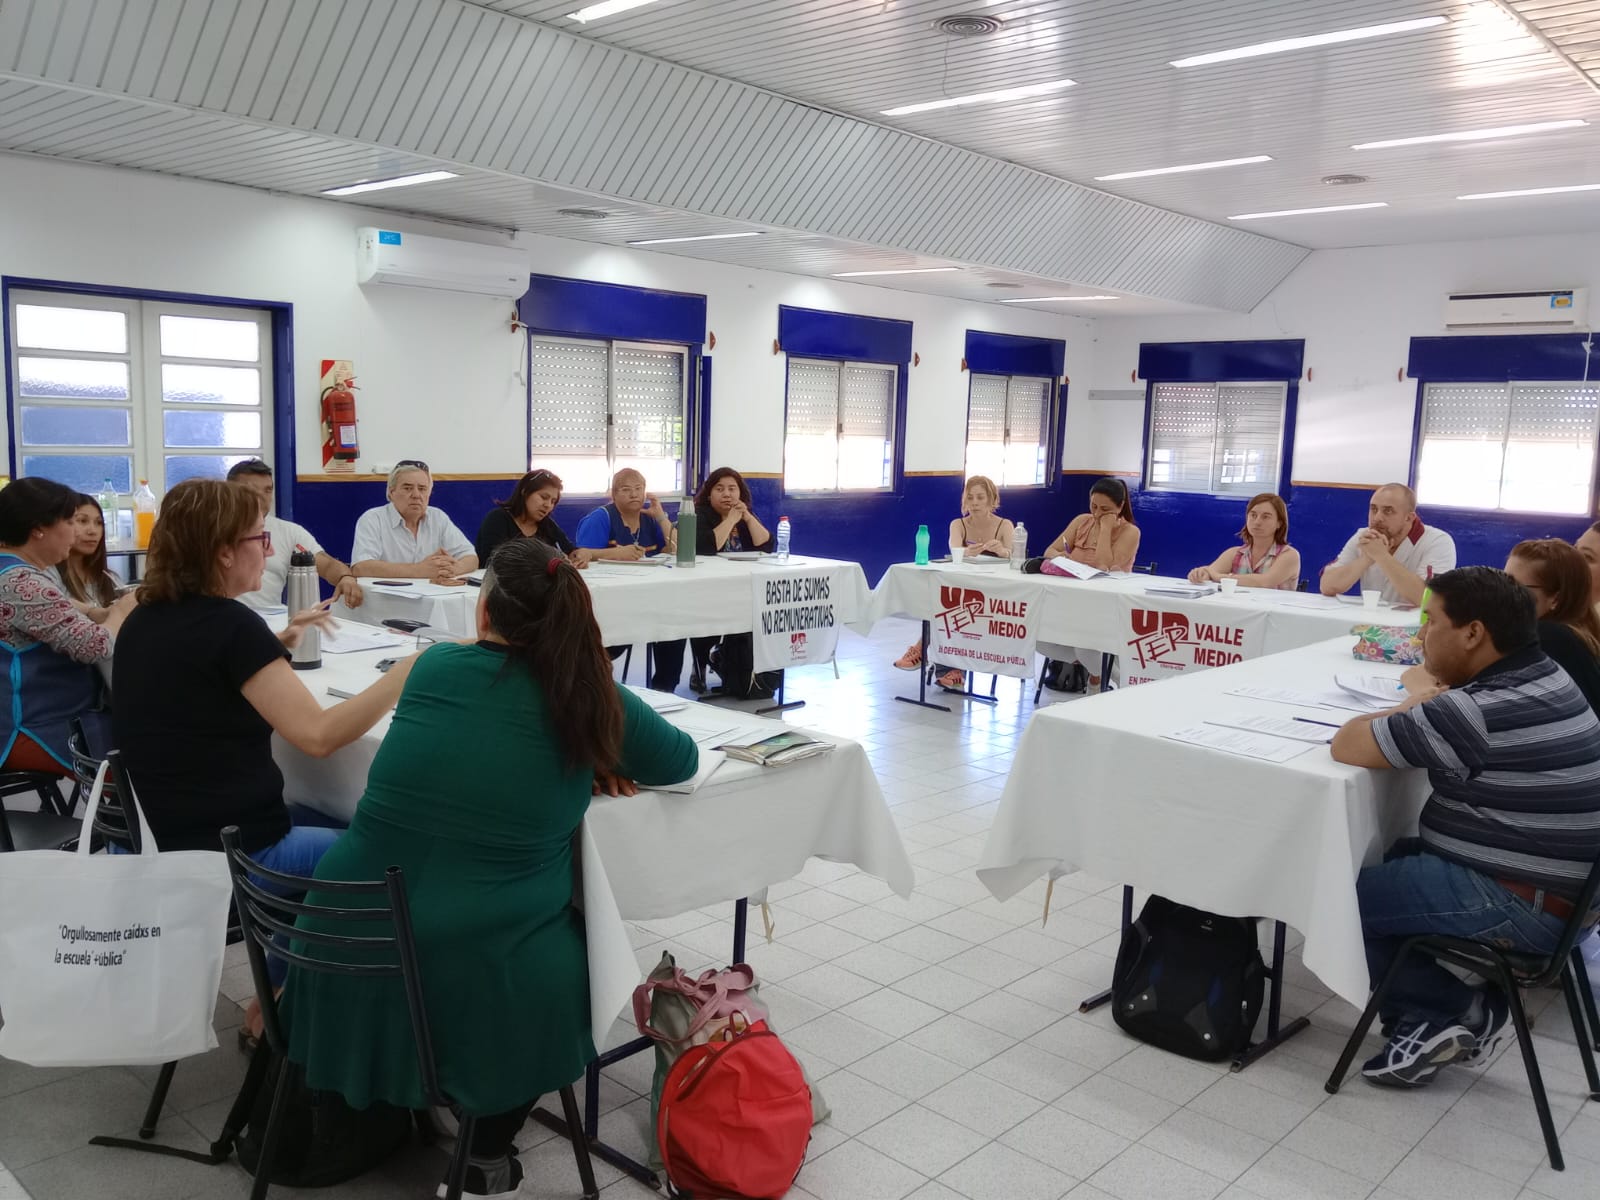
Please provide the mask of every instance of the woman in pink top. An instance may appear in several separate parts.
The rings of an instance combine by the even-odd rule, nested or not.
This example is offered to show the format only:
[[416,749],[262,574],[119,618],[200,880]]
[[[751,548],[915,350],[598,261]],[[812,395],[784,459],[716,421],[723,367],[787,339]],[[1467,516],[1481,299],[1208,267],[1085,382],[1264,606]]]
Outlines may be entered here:
[[[1061,556],[1111,572],[1131,571],[1141,538],[1141,531],[1135,522],[1127,484],[1116,477],[1105,477],[1096,482],[1090,490],[1089,512],[1075,517],[1063,532],[1045,551],[1045,574],[1062,573],[1049,567],[1049,560]],[[1088,688],[1100,688],[1101,676],[1081,663],[1086,656],[1097,669],[1105,657],[1100,650],[1077,647],[1052,647],[1046,670],[1054,660],[1067,663],[1069,671],[1080,683],[1086,679]],[[1084,690],[1074,683],[1065,690]]]
[[1211,565],[1194,568],[1187,577],[1193,583],[1218,582],[1230,578],[1237,580],[1239,586],[1293,591],[1297,589],[1300,575],[1300,554],[1288,544],[1288,517],[1284,501],[1275,494],[1262,492],[1249,501],[1244,527],[1239,532],[1242,546],[1224,551]]

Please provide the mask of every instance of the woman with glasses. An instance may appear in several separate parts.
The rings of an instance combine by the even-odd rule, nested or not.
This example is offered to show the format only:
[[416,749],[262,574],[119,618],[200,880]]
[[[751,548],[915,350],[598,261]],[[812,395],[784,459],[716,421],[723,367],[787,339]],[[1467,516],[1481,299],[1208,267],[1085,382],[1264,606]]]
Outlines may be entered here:
[[313,823],[313,813],[292,813],[283,798],[283,777],[273,757],[273,733],[307,755],[323,758],[361,737],[395,705],[416,656],[401,660],[364,691],[327,709],[290,666],[289,653],[309,624],[327,624],[326,602],[293,617],[280,635],[235,597],[258,589],[271,540],[254,494],[221,481],[190,479],[168,492],[151,539],[146,577],[115,645],[112,730],[160,849],[219,850],[221,828],[238,824],[246,851],[263,867],[308,876],[339,832]]
[[534,537],[558,550],[578,567],[586,567],[593,555],[592,551],[575,546],[551,515],[562,497],[563,483],[557,475],[547,469],[535,469],[522,476],[508,499],[497,503],[483,519],[474,545],[479,564],[487,565],[494,550],[506,541],[521,537]]

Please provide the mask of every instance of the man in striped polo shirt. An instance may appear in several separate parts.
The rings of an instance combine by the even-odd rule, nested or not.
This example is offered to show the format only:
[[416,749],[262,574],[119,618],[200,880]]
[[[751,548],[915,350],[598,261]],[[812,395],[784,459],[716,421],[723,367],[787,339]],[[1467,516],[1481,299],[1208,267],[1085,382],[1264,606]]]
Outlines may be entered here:
[[[1574,682],[1539,649],[1533,600],[1522,586],[1499,569],[1477,566],[1448,571],[1432,579],[1423,632],[1427,674],[1437,681],[1386,712],[1354,719],[1340,729],[1331,746],[1335,760],[1371,768],[1426,768],[1433,790],[1420,818],[1420,837],[1396,842],[1382,864],[1362,870],[1357,887],[1371,980],[1379,982],[1407,936],[1434,933],[1490,940],[1507,949],[1549,954],[1571,915],[1573,898],[1600,853],[1600,723]],[[1472,986],[1424,955],[1408,957],[1380,1013],[1390,1042],[1362,1067],[1368,1081],[1393,1087],[1427,1084],[1445,1064],[1485,1062],[1507,1031],[1508,1003],[1495,985]]]

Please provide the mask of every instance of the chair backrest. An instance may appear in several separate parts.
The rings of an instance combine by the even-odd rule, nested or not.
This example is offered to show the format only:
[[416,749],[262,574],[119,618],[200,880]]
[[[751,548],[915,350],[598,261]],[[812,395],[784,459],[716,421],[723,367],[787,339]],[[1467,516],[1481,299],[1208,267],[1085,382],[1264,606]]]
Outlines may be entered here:
[[[358,882],[312,879],[271,870],[251,860],[241,847],[238,826],[229,826],[220,831],[233,885],[236,911],[263,1016],[265,1037],[275,1054],[287,1057],[288,1044],[276,1008],[266,960],[269,953],[312,973],[391,980],[404,988],[423,1085],[430,1104],[443,1107],[452,1101],[441,1092],[423,997],[412,922],[401,867],[390,866],[380,881]],[[302,916],[314,924],[385,925],[387,932],[342,934],[296,924]],[[303,897],[307,889],[358,900],[354,907],[306,903]],[[358,897],[382,901],[375,905],[360,905]]]
[[[112,764],[102,794],[101,803],[93,823],[94,830],[105,842],[119,846],[134,854],[142,850],[138,819],[130,820],[124,798],[132,798],[134,794],[127,772],[118,752],[113,749],[104,758]],[[86,732],[80,720],[73,718],[68,741],[68,748],[76,781],[86,797],[95,780],[102,760],[92,754]]]
[[[1600,857],[1597,858],[1575,900],[1573,912],[1565,927],[1561,938],[1551,956],[1549,967],[1535,980],[1530,980],[1526,986],[1545,986],[1556,981],[1576,942],[1585,931],[1584,919],[1594,907],[1600,891]],[[1579,987],[1585,986],[1585,981],[1579,979]]]

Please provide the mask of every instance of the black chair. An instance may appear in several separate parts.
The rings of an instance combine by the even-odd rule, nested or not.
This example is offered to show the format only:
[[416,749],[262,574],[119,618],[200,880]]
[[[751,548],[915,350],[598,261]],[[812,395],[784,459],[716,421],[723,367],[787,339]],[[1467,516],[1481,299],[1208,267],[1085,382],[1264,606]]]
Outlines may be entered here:
[[[114,845],[129,853],[139,853],[141,848],[139,821],[124,806],[123,796],[133,796],[132,786],[119,754],[112,750],[104,757],[111,765],[102,793],[101,802],[93,822],[96,848],[102,845]],[[81,722],[74,718],[68,740],[68,750],[72,760],[76,789],[87,798],[103,760],[90,751],[88,738]]]
[[[42,779],[50,780],[50,790],[55,791],[54,784],[60,777],[32,771],[0,772],[0,852],[75,848],[82,822],[56,811],[47,811],[43,803],[38,812],[19,812],[6,810],[4,800],[8,796],[34,793],[42,795]],[[59,804],[59,792],[55,792]]]
[[1418,953],[1469,971],[1497,984],[1505,993],[1552,1169],[1564,1171],[1564,1163],[1533,1044],[1521,991],[1561,984],[1584,1067],[1590,1099],[1600,1100],[1600,1078],[1593,1053],[1600,1024],[1583,957],[1576,944],[1600,887],[1600,863],[1598,859],[1579,892],[1572,916],[1550,956],[1504,951],[1484,941],[1432,933],[1407,938],[1370,1000],[1325,1085],[1326,1092],[1336,1093],[1407,956]]
[[[311,880],[270,870],[252,861],[242,850],[236,825],[222,831],[238,912],[264,1022],[265,1051],[287,1063],[288,1040],[280,1020],[266,961],[269,952],[306,971],[324,974],[390,980],[403,987],[426,1100],[432,1107],[449,1107],[454,1103],[441,1086],[424,1001],[410,912],[401,868],[389,866],[382,881],[358,882]],[[267,1196],[290,1072],[280,1070],[264,1133],[251,1200],[263,1200]],[[560,1089],[567,1135],[571,1140],[585,1200],[599,1196],[573,1088],[569,1085]],[[251,876],[297,892],[309,886],[340,897],[370,897],[387,901],[382,907],[316,905],[275,895],[261,887]],[[447,1178],[446,1199],[460,1200],[476,1118],[462,1114]],[[392,929],[391,935],[335,934],[295,926],[301,915],[325,922],[371,925],[385,921]],[[251,1075],[264,1074],[268,1055],[258,1050],[251,1064]],[[297,951],[274,935],[293,939],[314,953]]]

